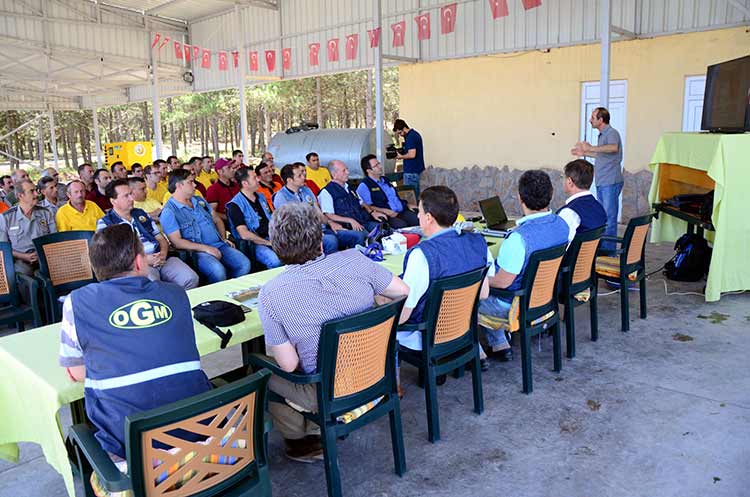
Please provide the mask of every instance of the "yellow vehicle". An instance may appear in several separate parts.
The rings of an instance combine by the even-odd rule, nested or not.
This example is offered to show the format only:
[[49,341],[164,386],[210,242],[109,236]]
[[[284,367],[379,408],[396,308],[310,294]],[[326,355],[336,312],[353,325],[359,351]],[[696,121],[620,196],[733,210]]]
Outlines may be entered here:
[[139,163],[144,166],[152,162],[152,142],[118,142],[116,143],[109,143],[104,145],[105,163],[109,169],[116,161],[122,161],[128,170],[135,163]]

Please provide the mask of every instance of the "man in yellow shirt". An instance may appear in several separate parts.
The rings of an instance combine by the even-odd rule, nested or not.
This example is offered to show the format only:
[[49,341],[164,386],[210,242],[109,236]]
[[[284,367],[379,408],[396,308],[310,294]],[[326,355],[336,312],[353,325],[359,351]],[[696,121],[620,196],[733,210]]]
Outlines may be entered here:
[[[168,191],[168,184],[167,180],[168,174],[171,169],[171,164],[177,159],[173,156],[169,156],[171,160],[169,162],[159,159],[153,162],[153,166],[159,173],[159,184],[163,186],[164,191]],[[176,167],[179,168],[179,163]]]
[[68,193],[69,201],[58,209],[55,220],[59,232],[79,230],[90,231],[95,231],[97,220],[104,216],[104,212],[93,201],[85,200],[86,188],[83,182],[79,180],[72,180],[68,186]]
[[314,152],[310,152],[306,156],[307,163],[306,172],[307,179],[312,181],[322,190],[331,180],[331,176],[326,167],[320,167],[320,160],[318,154]]
[[148,198],[147,193],[147,185],[145,179],[138,177],[132,177],[128,180],[134,202],[134,207],[144,211],[156,222],[158,222],[158,217],[161,212],[162,204],[152,198]]
[[218,180],[218,174],[213,170],[213,166],[214,162],[213,158],[209,156],[206,156],[202,158],[200,166],[201,168],[198,175],[197,174],[196,180],[203,184],[207,190],[214,182]]
[[152,166],[147,166],[144,169],[144,178],[146,182],[147,188],[146,194],[148,199],[152,199],[162,205],[163,196],[168,192],[165,186],[160,182],[161,178],[160,168],[156,163]]

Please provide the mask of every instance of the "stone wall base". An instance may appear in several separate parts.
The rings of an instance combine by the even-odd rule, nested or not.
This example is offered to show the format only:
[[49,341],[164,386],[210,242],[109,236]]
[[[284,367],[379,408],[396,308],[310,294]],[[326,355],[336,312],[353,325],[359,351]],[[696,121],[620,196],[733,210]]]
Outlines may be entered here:
[[[522,215],[517,195],[517,187],[518,179],[524,171],[505,166],[501,168],[493,166],[480,167],[476,166],[460,169],[448,169],[430,166],[422,175],[421,189],[436,185],[446,185],[456,192],[461,210],[479,211],[478,201],[495,195],[499,196],[509,216],[518,217]],[[645,170],[632,173],[625,170],[622,206],[622,222],[627,223],[628,219],[649,212],[648,195],[651,183],[652,172]],[[561,170],[542,169],[550,175],[554,188],[554,195],[550,206],[556,209],[564,204],[566,197],[562,190]]]

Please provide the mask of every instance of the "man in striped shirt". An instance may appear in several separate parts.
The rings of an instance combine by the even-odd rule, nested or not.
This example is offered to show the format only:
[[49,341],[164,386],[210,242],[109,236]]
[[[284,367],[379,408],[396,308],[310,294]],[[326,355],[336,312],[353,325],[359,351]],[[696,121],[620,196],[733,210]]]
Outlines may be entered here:
[[[317,367],[318,348],[322,323],[364,311],[373,306],[376,294],[394,298],[407,295],[409,288],[398,278],[354,249],[327,255],[322,252],[322,230],[314,207],[303,202],[290,202],[277,209],[273,214],[270,229],[272,248],[282,262],[287,265],[286,270],[264,285],[259,294],[259,316],[263,327],[267,349],[283,370],[290,372],[313,373]],[[322,454],[319,435],[313,435],[302,414],[288,406],[270,402],[269,409],[275,425],[284,436],[287,457],[302,462],[312,462]],[[316,389],[315,385],[296,385],[274,375],[270,380],[269,388],[301,408],[311,411],[317,410]]]

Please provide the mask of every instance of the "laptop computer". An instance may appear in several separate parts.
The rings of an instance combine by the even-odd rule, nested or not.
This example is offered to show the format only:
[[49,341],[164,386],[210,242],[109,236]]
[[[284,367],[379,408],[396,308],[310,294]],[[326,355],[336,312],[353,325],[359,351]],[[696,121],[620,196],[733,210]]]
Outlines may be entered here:
[[515,221],[509,220],[500,200],[498,196],[497,196],[479,201],[479,206],[486,223],[488,229],[501,231],[514,228],[516,225]]

